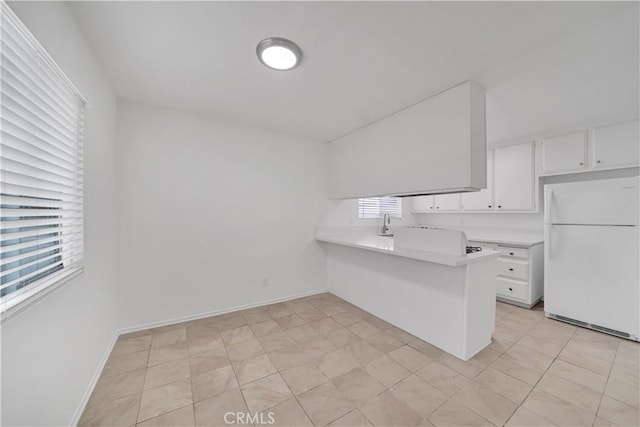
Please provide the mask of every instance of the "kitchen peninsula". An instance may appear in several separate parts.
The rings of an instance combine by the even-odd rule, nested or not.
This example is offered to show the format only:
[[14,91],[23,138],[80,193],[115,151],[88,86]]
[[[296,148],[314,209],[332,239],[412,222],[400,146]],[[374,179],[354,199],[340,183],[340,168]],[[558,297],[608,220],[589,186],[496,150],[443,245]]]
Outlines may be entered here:
[[[327,255],[327,280],[329,291],[374,315],[463,360],[468,360],[490,343],[495,323],[496,270],[499,253],[490,249],[470,254],[456,253],[454,249],[463,233],[450,230],[396,230],[396,237],[379,236],[373,227],[337,227],[333,228],[319,228],[316,232],[316,240],[327,243],[325,247]],[[418,241],[422,238],[425,243],[422,247],[406,240],[405,236],[415,236],[419,232]]]

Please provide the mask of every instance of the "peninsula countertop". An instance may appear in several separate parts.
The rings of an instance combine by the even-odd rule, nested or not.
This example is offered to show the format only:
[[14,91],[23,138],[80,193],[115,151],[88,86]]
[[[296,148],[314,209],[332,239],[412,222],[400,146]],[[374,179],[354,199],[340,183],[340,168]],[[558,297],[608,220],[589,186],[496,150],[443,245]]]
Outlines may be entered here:
[[435,252],[399,247],[394,246],[394,241],[393,237],[378,236],[370,227],[333,227],[331,228],[317,228],[315,236],[316,240],[324,242],[377,252],[389,255],[402,257],[427,262],[446,265],[453,267],[457,267],[485,260],[499,256],[499,252],[491,249],[484,249],[483,251],[459,256]]

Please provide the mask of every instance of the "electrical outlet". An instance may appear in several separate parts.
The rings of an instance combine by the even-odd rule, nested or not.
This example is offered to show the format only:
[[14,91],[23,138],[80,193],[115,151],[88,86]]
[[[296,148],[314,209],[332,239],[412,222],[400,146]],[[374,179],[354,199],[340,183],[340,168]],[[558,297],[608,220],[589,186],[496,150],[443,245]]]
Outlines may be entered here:
[[263,286],[269,286],[270,284],[269,278],[268,277],[264,277],[266,278],[263,278],[262,283]]

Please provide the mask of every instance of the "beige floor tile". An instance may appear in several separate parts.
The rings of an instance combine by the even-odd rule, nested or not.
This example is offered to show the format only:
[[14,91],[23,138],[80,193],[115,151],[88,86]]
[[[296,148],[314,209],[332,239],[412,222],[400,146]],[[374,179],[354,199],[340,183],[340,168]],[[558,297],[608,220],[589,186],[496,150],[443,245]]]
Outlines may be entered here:
[[339,418],[354,408],[354,404],[339,390],[332,383],[327,383],[312,389],[298,396],[298,400],[313,423],[318,426],[322,426]]
[[338,348],[342,348],[355,343],[361,339],[350,331],[344,328],[342,328],[330,332],[325,335],[328,340],[335,346]]
[[365,341],[383,353],[388,353],[401,347],[404,345],[401,341],[388,334],[385,332],[380,332],[369,336],[365,338]]
[[101,376],[106,377],[113,375],[121,374],[144,368],[146,368],[150,351],[144,351],[133,353],[115,357],[111,357],[107,360]]
[[559,359],[602,375],[608,376],[612,363],[601,359],[571,348],[565,347],[558,356]]
[[382,331],[369,323],[365,321],[362,321],[351,325],[346,328],[361,338],[365,339],[370,336],[381,332]]
[[275,319],[294,314],[293,310],[287,305],[283,303],[277,303],[279,304],[274,304],[270,306],[267,310],[268,314]]
[[137,425],[136,427],[174,427],[178,426],[183,427],[195,426],[194,411],[193,405],[189,405],[184,407],[148,420]]
[[310,354],[295,347],[287,347],[289,348],[284,348],[270,352],[268,355],[275,367],[280,371],[298,366],[311,365],[316,362],[317,358]]
[[263,411],[289,399],[293,396],[280,374],[276,373],[271,375],[250,383],[242,385],[241,389],[248,407],[251,412],[256,413]]
[[329,426],[336,427],[368,427],[373,425],[369,421],[358,409],[355,409],[336,420],[332,422]]
[[335,378],[355,368],[359,367],[359,365],[355,358],[348,352],[343,349],[340,349],[335,351],[328,353],[322,357],[318,364],[319,369],[330,378]]
[[280,331],[282,332],[277,332],[260,337],[258,339],[267,353],[276,350],[287,348],[296,347],[296,342],[288,335],[284,332]]
[[388,353],[389,358],[390,357],[411,371],[414,372],[422,368],[433,361],[429,358],[411,347],[407,345],[401,347]]
[[550,366],[554,359],[554,357],[548,356],[526,346],[516,343],[505,354],[519,361],[536,368],[546,370]]
[[229,346],[235,344],[254,338],[252,329],[247,325],[241,327],[233,329],[223,331],[220,333],[223,342],[225,346]]
[[633,354],[622,352],[617,352],[615,359],[615,363],[624,367],[638,371],[640,366],[640,356],[637,354]]
[[457,392],[471,383],[471,380],[470,380],[453,370],[437,362],[433,362],[422,369],[416,372],[417,375],[448,396],[452,396]]
[[344,393],[345,396],[356,404],[356,405],[362,403],[385,390],[386,387],[380,383],[361,368],[358,367],[337,377],[332,380],[333,385]]
[[[391,324],[381,319],[367,313],[367,316],[363,316],[363,320],[365,320],[372,325],[383,331],[387,331],[395,327]],[[416,337],[412,337],[413,340]]]
[[[233,414],[242,413],[247,413],[248,410],[240,389],[236,388],[211,398],[203,400],[194,404],[195,420],[197,426],[223,426],[233,424],[246,424],[244,423],[238,423]],[[228,417],[225,419],[225,414]]]
[[509,419],[516,409],[518,405],[492,391],[487,388],[479,386],[475,384],[471,384],[458,392],[453,398],[484,418],[496,425],[503,425]]
[[290,399],[269,409],[268,412],[271,413],[274,421],[272,425],[278,427],[300,427],[311,426],[313,425],[302,408],[299,404],[296,399]]
[[229,359],[233,362],[235,362],[251,358],[263,353],[265,352],[258,340],[253,338],[227,347],[227,352]]
[[597,341],[586,342],[577,340],[573,338],[565,345],[565,349],[573,350],[577,353],[583,353],[610,363],[612,363],[616,357],[617,349],[617,343],[614,349],[610,344]]
[[161,347],[152,347],[149,356],[148,364],[151,366],[162,364],[171,361],[188,357],[189,354],[187,341],[183,341],[174,343]]
[[306,311],[314,308],[312,305],[305,301],[295,301],[290,304],[290,308],[291,308],[293,312],[298,313]]
[[636,370],[627,368],[621,365],[614,363],[612,367],[610,372],[609,377],[614,380],[623,382],[631,385],[638,386],[640,383],[640,373]]
[[300,326],[307,324],[303,319],[296,314],[292,314],[286,316],[280,317],[274,320],[281,326],[282,329],[286,330],[294,328]]
[[416,339],[416,337],[405,331],[401,329],[394,326],[391,326],[390,328],[386,330],[387,333],[406,344]]
[[480,386],[486,388],[519,405],[522,403],[532,389],[532,386],[490,367],[477,376],[474,382]]
[[422,417],[416,412],[406,403],[398,399],[389,390],[377,396],[365,403],[359,406],[359,410],[371,421],[373,425],[386,426],[415,426],[422,421]]
[[494,426],[491,423],[461,404],[452,399],[444,404],[427,418],[435,426],[444,426],[451,427],[455,426],[459,427],[466,426]]
[[384,355],[365,365],[365,370],[385,386],[390,387],[411,375],[411,371],[410,371],[387,356]]
[[367,342],[363,340],[358,341],[345,347],[344,348],[345,352],[349,353],[357,360],[359,364],[363,366],[372,361],[382,356],[384,354],[378,350]]
[[505,425],[511,427],[537,427],[550,426],[554,426],[556,425],[538,415],[522,407],[519,407],[514,414],[508,421]]
[[563,426],[586,426],[591,425],[594,419],[594,414],[578,407],[564,400],[543,391],[533,390],[525,401],[522,406],[527,409],[548,420],[555,424]]
[[343,313],[333,316],[333,320],[334,320],[340,324],[345,327],[359,322],[362,321],[361,317],[352,313],[346,312],[347,313]]
[[191,376],[193,401],[196,402],[219,394],[237,387],[239,386],[232,367],[228,365],[199,375]]
[[418,339],[414,339],[408,343],[408,345],[420,352],[426,356],[432,358],[430,359],[436,360],[442,356],[443,352],[442,350],[422,340]]
[[208,351],[224,347],[219,333],[216,332],[211,334],[198,336],[198,337],[188,340],[188,349],[190,354],[195,354]]
[[263,322],[267,321],[272,320],[271,316],[266,313],[266,311],[254,311],[256,312],[247,313],[243,313],[242,315],[245,319],[248,325],[252,325]]
[[297,366],[280,372],[282,377],[288,385],[291,391],[295,394],[300,394],[320,385],[328,382],[330,379],[315,366]]
[[276,321],[272,319],[259,323],[250,325],[250,327],[256,337],[262,337],[274,333],[282,331],[282,328],[275,322]]
[[599,417],[614,423],[619,426],[636,426],[640,425],[640,417],[638,408],[631,406],[605,395],[603,396],[601,404],[597,414]]
[[140,402],[140,394],[136,394],[112,400],[86,409],[81,418],[78,425],[82,427],[86,426],[125,427],[131,426],[135,424]]
[[298,343],[298,347],[299,347],[301,351],[314,358],[319,358],[330,352],[337,350],[337,348],[328,340],[322,337],[318,337],[317,339],[310,341],[302,343]]
[[182,327],[184,328],[175,329],[164,332],[153,334],[152,338],[151,347],[153,348],[160,347],[164,347],[173,344],[187,341],[186,328]]
[[245,319],[242,315],[236,315],[233,313],[229,313],[233,316],[223,318],[225,319],[217,321],[216,325],[221,332],[227,331],[240,328],[247,325],[247,321]]
[[636,385],[632,385],[619,381],[609,379],[605,389],[605,395],[637,408],[640,407],[640,388]]
[[536,368],[519,361],[505,354],[504,354],[491,364],[491,367],[503,372],[530,385],[535,385],[544,373],[544,369]]
[[186,327],[187,335],[187,340],[190,341],[199,338],[207,336],[219,336],[219,331],[216,325],[212,323],[196,323]]
[[306,310],[296,313],[304,320],[308,323],[310,323],[321,320],[327,318],[327,316],[319,310],[318,310],[314,308]]
[[395,397],[409,405],[412,409],[423,417],[427,417],[434,411],[447,401],[449,397],[432,386],[425,381],[415,375],[412,375],[389,389]]
[[601,397],[601,393],[593,390],[589,388],[557,376],[551,373],[546,373],[542,378],[535,389],[551,394],[590,412],[596,413]]
[[312,342],[318,339],[322,338],[320,333],[307,324],[306,324],[287,330],[286,332],[296,343],[300,344],[305,343]]
[[97,383],[95,388],[87,405],[89,407],[107,402],[119,398],[130,395],[141,393],[144,385],[146,369],[140,369],[135,371],[125,373],[106,377],[101,377]]
[[221,348],[189,356],[190,368],[192,376],[216,369],[230,364],[227,354],[224,348]]
[[342,325],[330,318],[325,318],[309,323],[311,327],[312,327],[321,334],[325,334],[332,331],[342,328]]
[[147,370],[144,385],[144,389],[148,389],[175,382],[182,379],[190,378],[190,367],[188,358],[185,358],[149,367]]
[[144,421],[186,406],[192,404],[191,382],[190,379],[184,379],[179,381],[143,391],[138,416],[138,422]]
[[560,359],[556,359],[547,372],[562,378],[587,387],[597,392],[601,393],[603,392],[607,381],[607,377],[577,366],[571,364]]
[[539,352],[551,357],[556,357],[560,352],[563,349],[564,345],[558,344],[551,342],[546,341],[543,339],[533,337],[528,335],[521,338],[517,343],[521,345]]
[[114,357],[146,350],[150,349],[151,343],[152,335],[147,335],[143,336],[124,339],[120,338],[116,343],[112,352],[110,356]]
[[502,353],[487,347],[479,352],[475,355],[474,355],[472,359],[481,363],[485,365],[489,365],[499,357]]
[[267,355],[263,354],[252,358],[237,362],[233,364],[234,369],[239,383],[242,385],[267,376],[276,372],[277,370]]
[[443,354],[438,361],[444,365],[452,369],[466,377],[472,379],[476,377],[481,371],[485,369],[487,365],[483,363],[473,359],[467,360],[469,361],[464,361],[447,353],[443,353]]

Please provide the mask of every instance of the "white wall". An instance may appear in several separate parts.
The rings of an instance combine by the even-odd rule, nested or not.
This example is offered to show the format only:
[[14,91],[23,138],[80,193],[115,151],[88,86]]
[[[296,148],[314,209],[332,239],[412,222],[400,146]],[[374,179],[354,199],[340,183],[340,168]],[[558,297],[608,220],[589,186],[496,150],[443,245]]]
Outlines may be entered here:
[[66,4],[57,2],[10,2],[11,7],[91,103],[86,115],[85,170],[85,273],[2,324],[2,425],[48,426],[69,424],[114,336],[117,321],[116,298],[116,256],[115,135],[116,104],[114,96]]
[[[638,14],[627,12],[596,27],[586,29],[580,34],[560,40],[550,46],[533,53],[521,61],[505,66],[486,75],[476,77],[486,88],[487,128],[488,146],[531,139],[618,121],[638,117],[640,100],[639,66],[640,58]],[[539,213],[507,214],[439,214],[415,214],[416,221],[421,224],[436,225],[536,228],[543,229],[543,215]],[[564,180],[577,180],[604,177],[608,174],[576,174]],[[539,187],[541,192],[546,180]]]
[[[118,107],[119,284],[123,296],[120,300],[121,326],[132,327],[276,299],[326,288],[326,261],[322,248],[314,239],[314,228],[321,223],[327,204],[327,144],[320,143],[168,110],[124,103]],[[263,286],[264,277],[269,278],[270,286]]]

